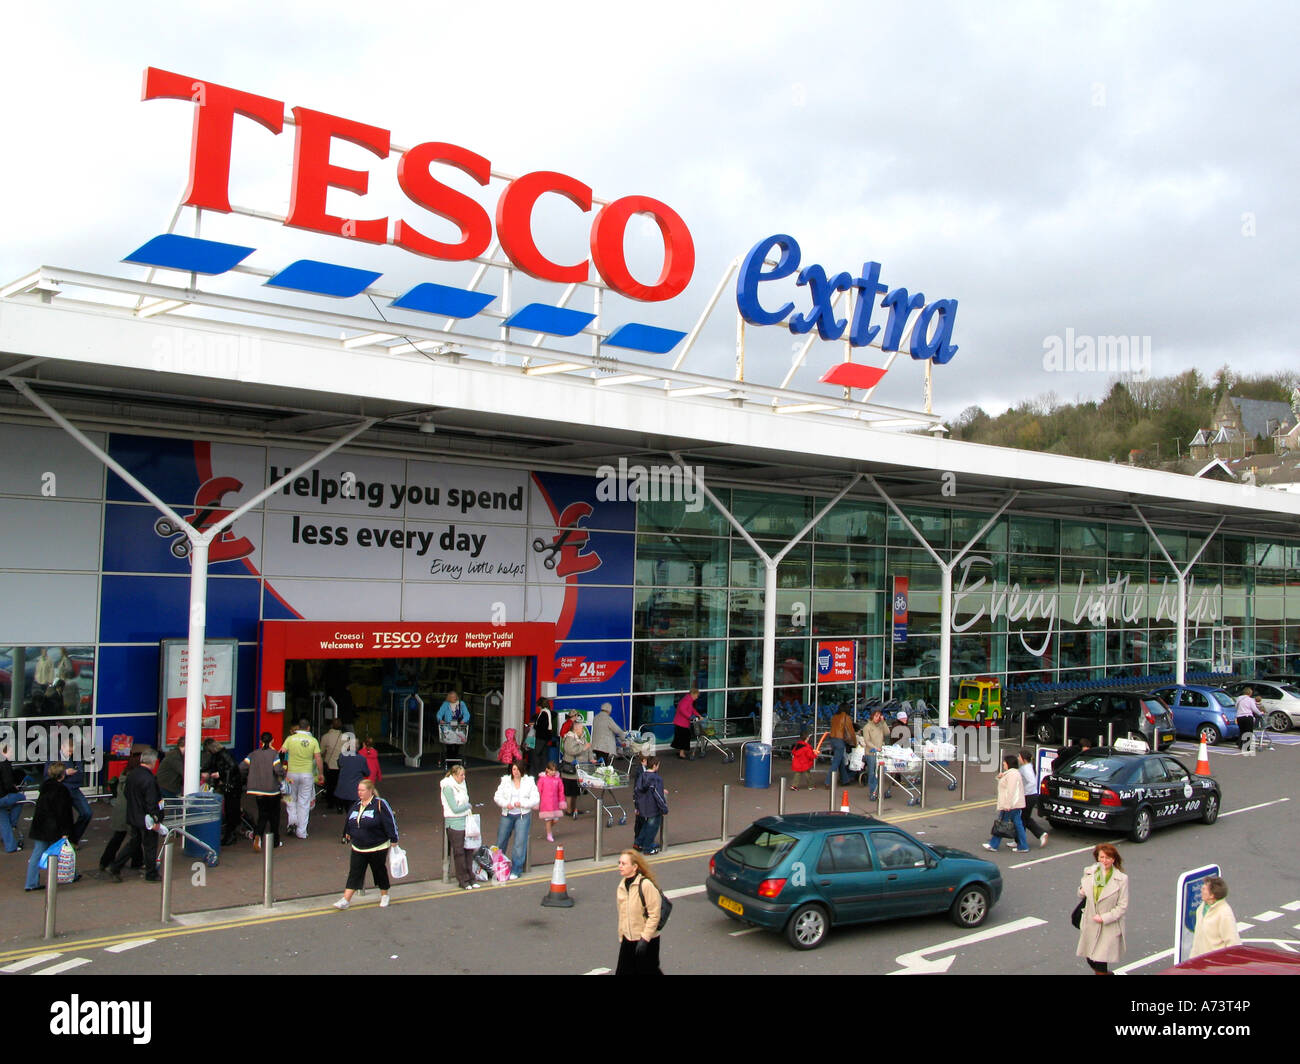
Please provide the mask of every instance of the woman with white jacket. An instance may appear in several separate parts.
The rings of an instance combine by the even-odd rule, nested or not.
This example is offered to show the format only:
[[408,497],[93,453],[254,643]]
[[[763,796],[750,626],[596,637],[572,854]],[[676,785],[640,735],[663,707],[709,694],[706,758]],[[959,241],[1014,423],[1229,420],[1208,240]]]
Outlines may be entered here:
[[497,847],[504,852],[508,841],[514,835],[513,851],[510,855],[511,865],[510,880],[517,879],[526,866],[528,841],[532,812],[540,807],[540,793],[532,776],[524,774],[519,761],[510,765],[510,773],[502,778],[494,796],[494,800],[502,812],[497,838]]
[[1109,965],[1118,963],[1125,951],[1125,920],[1129,899],[1129,881],[1122,869],[1122,860],[1116,847],[1109,843],[1101,843],[1093,848],[1094,864],[1084,870],[1078,892],[1084,903],[1076,955],[1084,957],[1094,974],[1110,974]]
[[[1019,771],[1016,755],[1009,755],[1003,758],[1003,770],[998,776],[998,787],[997,808],[999,812],[999,820],[1009,820],[1013,826],[1017,842],[1016,852],[1029,852],[1022,814],[1025,804],[1025,797],[1023,779]],[[1001,836],[994,836],[982,846],[987,850],[998,851],[1001,841]]]

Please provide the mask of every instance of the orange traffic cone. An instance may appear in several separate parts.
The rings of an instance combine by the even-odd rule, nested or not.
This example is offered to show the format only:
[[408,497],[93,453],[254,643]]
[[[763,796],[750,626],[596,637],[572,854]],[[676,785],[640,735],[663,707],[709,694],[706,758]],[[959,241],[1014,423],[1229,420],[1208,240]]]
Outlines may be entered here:
[[1203,738],[1199,747],[1197,764],[1195,770],[1196,775],[1209,777],[1211,773],[1208,757],[1208,744]]
[[564,850],[562,846],[557,848],[550,888],[540,904],[544,907],[557,907],[568,908],[574,906],[574,901],[567,893],[564,866]]
[[842,803],[840,809],[841,812],[846,813],[851,812],[849,797],[849,791],[844,788],[842,795]]

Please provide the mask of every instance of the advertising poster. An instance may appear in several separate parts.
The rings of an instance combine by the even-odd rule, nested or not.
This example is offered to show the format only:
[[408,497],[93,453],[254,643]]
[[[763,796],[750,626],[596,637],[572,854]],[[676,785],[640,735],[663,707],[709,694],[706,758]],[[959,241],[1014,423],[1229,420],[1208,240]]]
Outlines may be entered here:
[[[233,740],[233,709],[235,685],[237,641],[233,640],[206,641],[203,665],[202,737],[229,743]],[[187,692],[191,674],[187,641],[179,639],[162,640],[162,702],[161,743],[167,746],[175,745],[185,733],[185,716]]]

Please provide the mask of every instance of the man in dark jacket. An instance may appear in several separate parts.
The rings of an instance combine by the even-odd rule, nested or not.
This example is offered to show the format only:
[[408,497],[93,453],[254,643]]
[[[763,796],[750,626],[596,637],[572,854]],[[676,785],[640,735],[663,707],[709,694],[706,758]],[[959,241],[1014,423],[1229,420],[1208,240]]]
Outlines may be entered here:
[[[39,889],[40,858],[50,847],[71,834],[74,824],[74,810],[72,798],[64,784],[65,769],[62,763],[54,763],[50,768],[48,777],[41,784],[29,834],[32,846],[26,877],[25,890],[32,891]],[[51,868],[47,874],[53,874],[55,870]]]
[[224,796],[222,846],[231,846],[237,841],[240,824],[240,812],[243,790],[243,778],[234,759],[221,742],[214,738],[210,738],[204,742],[204,758],[201,764],[201,771],[209,773],[211,788]]
[[17,829],[21,816],[22,806],[25,796],[18,786],[18,780],[11,761],[11,749],[6,743],[0,746],[0,837],[3,841],[5,852],[14,852],[23,848],[22,838]]
[[177,797],[183,791],[185,738],[182,736],[178,742],[165,756],[157,771],[157,782],[162,794],[166,797]]
[[[74,758],[74,745],[72,739],[64,739],[58,760],[65,768],[63,782],[72,800],[75,818],[72,831],[69,836],[73,846],[79,848],[83,837],[92,820],[92,813],[89,803],[81,789],[85,778],[83,762]],[[46,775],[56,761],[52,760],[46,764]]]
[[643,772],[639,775],[634,790],[634,804],[636,811],[643,819],[641,830],[635,837],[634,849],[650,856],[660,851],[656,845],[663,816],[668,810],[663,781],[659,773],[660,763],[659,758],[651,756],[647,761]]
[[146,815],[158,819],[162,795],[152,770],[158,759],[155,751],[148,750],[141,755],[141,762],[126,778],[123,784],[127,801],[127,837],[108,869],[108,875],[116,882],[122,882],[121,870],[130,857],[137,843],[142,847],[146,881],[157,882],[160,878],[156,869],[158,835],[144,823]]

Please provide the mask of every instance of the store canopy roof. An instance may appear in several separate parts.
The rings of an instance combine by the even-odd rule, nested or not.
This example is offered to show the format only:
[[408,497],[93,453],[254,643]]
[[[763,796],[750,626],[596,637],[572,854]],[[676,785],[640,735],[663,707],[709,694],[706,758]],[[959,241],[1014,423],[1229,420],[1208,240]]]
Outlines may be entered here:
[[[897,503],[993,510],[1017,490],[1013,510],[1084,520],[1136,521],[1135,504],[1154,525],[1210,530],[1222,519],[1224,532],[1295,537],[1300,531],[1300,495],[1058,455],[1005,449],[883,429],[883,421],[907,422],[906,412],[877,406],[859,409],[837,397],[802,395],[719,379],[669,380],[624,372],[532,373],[563,355],[525,344],[467,339],[445,331],[400,327],[400,336],[369,337],[355,327],[323,335],[313,316],[312,330],[272,328],[285,313],[257,316],[194,292],[171,308],[140,297],[138,284],[44,268],[0,291],[0,376],[21,378],[78,426],[259,441],[313,443],[334,439],[360,416],[382,418],[355,446],[456,461],[511,461],[530,467],[589,472],[604,464],[666,462],[672,452],[703,469],[710,484],[748,484],[833,494],[855,473],[870,473]],[[46,420],[13,388],[0,388],[0,414]],[[854,495],[878,498],[865,484]]]

